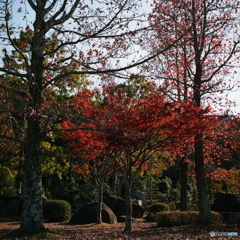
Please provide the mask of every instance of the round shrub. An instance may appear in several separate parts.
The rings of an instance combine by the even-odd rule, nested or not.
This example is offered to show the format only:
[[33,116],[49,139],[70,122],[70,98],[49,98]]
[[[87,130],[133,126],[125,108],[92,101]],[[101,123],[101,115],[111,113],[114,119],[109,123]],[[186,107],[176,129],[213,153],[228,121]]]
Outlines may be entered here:
[[163,178],[159,184],[159,191],[164,194],[166,194],[170,192],[172,184],[172,180],[170,178],[166,177],[164,179]]
[[63,200],[49,200],[45,205],[44,203],[43,210],[44,220],[48,222],[65,222],[70,220],[71,216],[71,205],[67,202]]
[[160,202],[158,203],[154,203],[149,206],[149,212],[151,212],[155,214],[159,212],[166,211],[170,211],[170,207],[166,204],[164,203],[160,203]]
[[6,211],[6,205],[4,201],[2,200],[0,200],[0,217],[4,216],[4,215]]

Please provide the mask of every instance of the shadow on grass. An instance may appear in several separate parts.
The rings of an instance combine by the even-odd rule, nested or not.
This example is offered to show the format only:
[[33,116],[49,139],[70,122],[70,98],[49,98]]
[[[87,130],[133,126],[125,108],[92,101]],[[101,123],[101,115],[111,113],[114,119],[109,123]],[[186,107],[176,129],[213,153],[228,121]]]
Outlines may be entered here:
[[51,231],[47,229],[43,229],[29,230],[27,231],[22,229],[18,229],[7,233],[4,235],[0,236],[0,239],[19,239],[24,238],[37,239],[41,239],[58,238],[62,237],[62,234],[58,232]]

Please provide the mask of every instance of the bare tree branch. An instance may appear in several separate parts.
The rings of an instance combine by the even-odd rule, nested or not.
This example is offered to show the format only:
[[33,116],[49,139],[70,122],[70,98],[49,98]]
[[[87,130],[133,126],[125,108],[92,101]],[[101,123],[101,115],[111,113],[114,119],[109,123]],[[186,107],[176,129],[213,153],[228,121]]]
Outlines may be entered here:
[[53,0],[53,1],[48,7],[44,9],[43,14],[45,15],[53,9],[57,2],[57,0]]
[[[181,39],[184,35],[183,35],[171,44],[167,45],[163,50],[159,51],[155,54],[151,55],[151,56],[144,59],[133,64],[131,64],[127,66],[115,69],[107,69],[105,70],[95,69],[91,67],[86,63],[87,64],[78,61],[74,59],[75,62],[79,62],[82,66],[86,68],[86,70],[78,71],[74,70],[69,72],[68,71],[64,71],[60,74],[56,76],[49,81],[45,84],[44,84],[43,88],[45,88],[50,84],[58,80],[59,79],[70,76],[70,75],[79,74],[83,74],[81,75],[88,74],[93,74],[91,75],[100,74],[105,74],[123,71],[126,70],[127,70],[140,65],[149,61],[153,59],[159,55],[165,52],[173,46]],[[59,70],[59,68],[52,68],[51,71],[55,71]]]
[[[125,33],[114,35],[99,35],[102,33],[106,30],[117,17],[125,6],[127,4],[128,0],[126,0],[124,4],[122,6],[117,12],[108,22],[108,23],[96,32],[89,35],[85,35],[75,31],[71,30],[60,30],[56,28],[52,27],[57,32],[64,34],[74,34],[84,38],[73,41],[70,41],[62,43],[55,49],[50,52],[47,52],[43,55],[47,56],[46,55],[52,54],[56,52],[62,47],[66,46],[67,45],[74,45],[81,42],[88,40],[86,39],[101,38],[114,38],[126,35],[129,33]],[[74,18],[72,19],[76,20],[78,19]],[[53,26],[57,25],[58,24],[54,24]]]
[[[61,24],[65,22],[69,19],[70,19],[72,15],[76,9],[80,1],[81,0],[75,0],[75,2],[67,14],[66,15],[65,10],[64,12],[67,2],[67,0],[64,0],[64,3],[63,3],[61,8],[46,22],[46,25],[49,26],[47,30],[51,27],[56,25]],[[61,13],[63,13],[62,17],[58,19],[56,19]]]
[[20,73],[15,70],[13,71],[14,70],[10,70],[6,68],[0,67],[0,71],[1,71],[7,74],[18,77],[24,78],[28,78],[28,74],[24,74]]
[[238,42],[236,43],[234,43],[234,45],[231,51],[231,53],[229,53],[228,57],[225,59],[223,63],[218,66],[218,68],[214,69],[216,70],[212,72],[209,78],[208,78],[204,80],[202,80],[203,84],[204,82],[208,82],[211,81],[216,74],[224,67],[226,66],[226,65],[232,57],[236,49],[236,48],[239,44]]
[[24,52],[20,50],[13,41],[11,35],[9,27],[8,21],[5,21],[5,24],[7,32],[8,40],[9,40],[11,45],[20,55],[24,60],[28,74],[30,72],[29,70],[30,68],[28,63],[28,59],[26,55],[23,53]]
[[32,9],[35,11],[37,10],[37,6],[34,4],[32,0],[27,0]]

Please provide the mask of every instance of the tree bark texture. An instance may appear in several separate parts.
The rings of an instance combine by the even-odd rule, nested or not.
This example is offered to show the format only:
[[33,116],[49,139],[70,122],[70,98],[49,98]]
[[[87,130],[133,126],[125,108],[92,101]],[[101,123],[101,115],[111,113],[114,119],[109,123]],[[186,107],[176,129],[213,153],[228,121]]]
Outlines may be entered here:
[[102,209],[103,195],[103,191],[102,184],[99,184],[98,189],[99,187],[98,192],[99,196],[98,196],[99,198],[98,203],[97,218],[97,223],[102,223]]
[[29,110],[27,118],[27,132],[25,148],[25,169],[23,206],[21,224],[21,229],[38,229],[44,228],[43,222],[42,203],[42,187],[41,164],[41,126],[41,110],[40,108],[41,102],[43,75],[44,70],[43,65],[44,60],[43,53],[45,32],[44,27],[44,17],[40,8],[36,13],[36,18],[34,24],[34,34],[31,45],[32,52],[31,61],[31,74],[28,78],[28,84],[30,96],[29,103]]
[[[206,177],[205,175],[204,156],[203,133],[199,133],[199,134],[195,136],[195,142],[194,146],[195,156],[195,168],[197,185],[199,204],[199,221],[202,223],[209,223],[213,222],[211,211],[211,207],[208,193]],[[203,67],[201,61],[201,56],[203,49],[199,46],[199,42],[197,40],[197,32],[196,27],[193,23],[194,28],[193,29],[195,38],[194,39],[195,61],[195,65],[196,71],[194,77],[194,84],[193,88],[194,94],[193,99],[197,107],[201,107],[201,101],[202,95],[201,95]],[[193,6],[195,6],[195,1],[192,1]],[[195,20],[195,15],[194,18]]]
[[132,210],[131,193],[131,185],[128,180],[129,179],[125,179],[125,192],[126,208],[126,217],[125,226],[124,230],[127,231],[132,231]]
[[28,129],[27,142],[25,148],[25,155],[26,155],[25,159],[24,182],[23,207],[22,211],[21,228],[24,229],[43,229],[44,227],[43,223],[42,204],[42,189],[41,166],[41,148],[40,135],[39,137],[40,131],[40,123],[37,121],[28,121]]
[[199,219],[200,223],[212,223],[213,221],[211,213],[211,206],[210,204],[208,191],[206,178],[205,173],[204,165],[203,148],[203,139],[202,141],[203,136],[204,135],[200,134],[195,137],[196,142],[195,145],[195,166],[197,185],[199,204]]

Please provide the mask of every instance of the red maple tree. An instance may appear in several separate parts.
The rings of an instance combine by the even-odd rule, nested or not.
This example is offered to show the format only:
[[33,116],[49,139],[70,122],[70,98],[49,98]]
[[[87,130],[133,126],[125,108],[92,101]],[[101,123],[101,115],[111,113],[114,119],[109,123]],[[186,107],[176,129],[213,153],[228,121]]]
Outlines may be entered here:
[[[152,89],[149,94],[142,98],[136,98],[128,97],[125,90],[120,88],[116,85],[105,86],[102,90],[93,93],[85,91],[76,98],[74,106],[82,117],[86,123],[83,123],[78,125],[65,121],[62,125],[66,139],[71,142],[71,146],[75,149],[81,148],[86,155],[85,156],[91,160],[96,159],[103,154],[108,154],[112,159],[124,177],[126,188],[127,216],[126,221],[125,230],[131,230],[131,187],[137,173],[142,169],[147,167],[148,162],[154,154],[164,151],[169,151],[180,154],[182,146],[186,145],[191,138],[194,142],[194,136],[207,128],[216,120],[212,118],[204,115],[209,112],[208,108],[205,109],[197,107],[192,103],[183,103],[171,102],[159,91]],[[100,94],[104,97],[100,104],[95,101]]]

